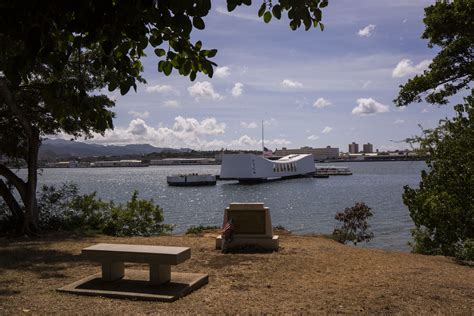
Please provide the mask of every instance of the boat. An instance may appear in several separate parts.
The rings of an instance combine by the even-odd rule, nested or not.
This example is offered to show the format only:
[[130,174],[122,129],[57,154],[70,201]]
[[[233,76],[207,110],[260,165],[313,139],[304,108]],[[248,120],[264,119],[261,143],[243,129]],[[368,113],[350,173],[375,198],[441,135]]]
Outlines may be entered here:
[[167,176],[167,181],[168,185],[173,186],[209,186],[216,185],[216,176],[208,174],[196,174],[189,174],[177,175]]
[[348,175],[352,175],[352,171],[347,167],[343,166],[316,166],[315,177],[319,176]]
[[245,153],[239,154],[231,154],[223,155],[222,160],[220,176],[220,180],[237,180],[241,183],[254,183],[308,176],[312,176],[315,172],[314,158],[312,154],[296,154],[288,155],[276,160],[271,160],[266,157]]

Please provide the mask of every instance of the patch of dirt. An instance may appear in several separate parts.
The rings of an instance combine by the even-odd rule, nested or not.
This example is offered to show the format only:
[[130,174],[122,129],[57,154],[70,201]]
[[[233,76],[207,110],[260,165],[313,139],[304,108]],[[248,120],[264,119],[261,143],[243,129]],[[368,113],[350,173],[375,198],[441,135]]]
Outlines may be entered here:
[[[280,236],[281,249],[277,252],[267,253],[236,253],[224,254],[214,248],[215,244],[214,235],[194,236],[174,236],[119,238],[104,236],[63,235],[49,235],[33,239],[0,239],[0,315],[27,313],[38,314],[206,314],[254,314],[258,313],[299,314],[462,314],[471,315],[474,311],[474,271],[472,267],[461,265],[450,258],[440,256],[436,257],[344,246],[326,238],[315,236],[297,236],[286,234]],[[81,249],[99,242],[177,246],[191,246],[192,258],[181,265],[172,267],[172,271],[205,273],[209,274],[209,284],[174,303],[148,302],[80,296],[56,292],[58,288],[100,271],[99,264],[83,260],[80,255]],[[147,269],[146,265],[127,263],[126,267]]]

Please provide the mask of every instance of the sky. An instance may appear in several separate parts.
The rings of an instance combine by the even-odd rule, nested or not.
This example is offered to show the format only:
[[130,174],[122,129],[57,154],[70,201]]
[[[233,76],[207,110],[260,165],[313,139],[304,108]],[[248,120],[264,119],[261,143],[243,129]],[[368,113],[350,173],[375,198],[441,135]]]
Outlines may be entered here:
[[136,94],[132,89],[125,97],[116,92],[108,95],[116,100],[114,130],[93,138],[90,142],[105,144],[147,143],[160,147],[206,149],[261,149],[261,126],[263,120],[265,128],[265,145],[268,149],[336,146],[343,152],[348,151],[348,143],[355,142],[360,144],[371,142],[378,150],[390,150],[410,148],[403,140],[420,133],[420,125],[424,128],[436,126],[439,120],[453,115],[452,106],[432,106],[425,103],[413,104],[405,108],[396,108],[392,101],[397,95],[399,86],[415,75],[420,73],[429,65],[438,50],[428,48],[426,40],[422,39],[424,8],[434,2],[422,0],[332,0],[323,11],[324,32],[317,29],[291,31],[285,18],[265,24],[257,15],[259,1],[251,7],[239,7],[231,13],[226,12],[225,1],[213,1],[211,13],[205,18],[206,30],[192,30],[192,41],[202,40],[204,49],[217,48],[219,53],[213,59],[218,65],[212,78],[199,74],[194,82],[174,71],[169,78],[157,71],[158,60],[151,50],[143,61],[146,84],[139,85]]

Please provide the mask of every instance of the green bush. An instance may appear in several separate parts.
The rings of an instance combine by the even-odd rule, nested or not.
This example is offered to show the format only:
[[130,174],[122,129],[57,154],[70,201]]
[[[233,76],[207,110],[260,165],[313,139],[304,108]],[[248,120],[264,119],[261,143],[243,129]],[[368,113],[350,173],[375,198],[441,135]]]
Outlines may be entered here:
[[207,230],[216,230],[222,228],[218,226],[208,226],[200,225],[198,226],[191,226],[187,229],[186,234],[201,234]]
[[116,236],[146,236],[163,234],[172,231],[174,225],[165,224],[161,224],[164,220],[163,215],[163,211],[159,206],[154,204],[152,200],[144,200],[138,198],[138,191],[135,191],[132,196],[131,200],[124,205],[120,204],[114,205],[111,201],[110,206],[110,217],[104,228],[104,233]]
[[[114,236],[143,236],[158,235],[172,231],[174,225],[163,224],[163,210],[151,200],[139,199],[137,190],[133,194],[131,200],[124,204],[116,204],[111,201],[102,201],[95,192],[81,195],[76,184],[66,183],[58,187],[52,186],[43,186],[38,197],[39,216],[39,224],[42,231],[55,231],[90,230]],[[0,230],[5,233],[11,227],[8,207],[1,201],[0,206]]]
[[353,242],[355,246],[359,242],[364,241],[368,242],[374,237],[373,233],[369,231],[370,226],[367,221],[372,215],[371,210],[364,202],[354,204],[356,205],[341,212],[336,213],[335,219],[342,223],[342,226],[335,228],[332,235],[335,240],[341,243]]
[[467,239],[467,240],[463,242],[464,243],[458,245],[455,255],[457,259],[465,261],[474,261],[474,239]]
[[416,228],[412,231],[413,241],[411,245],[414,253],[451,256],[464,256],[468,253],[474,239],[474,97],[474,89],[471,96],[465,98],[466,103],[455,105],[456,114],[454,118],[441,121],[440,126],[432,130],[425,130],[424,135],[413,140],[419,142],[421,149],[427,152],[431,158],[427,161],[427,170],[422,170],[420,185],[415,188],[404,186],[403,202],[408,208]]

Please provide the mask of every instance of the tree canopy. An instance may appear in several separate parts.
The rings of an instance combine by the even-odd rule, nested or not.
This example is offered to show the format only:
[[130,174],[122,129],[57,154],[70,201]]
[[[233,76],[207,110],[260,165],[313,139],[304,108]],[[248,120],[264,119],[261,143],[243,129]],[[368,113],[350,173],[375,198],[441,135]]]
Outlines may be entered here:
[[[157,71],[169,76],[174,70],[194,81],[198,72],[212,77],[215,64],[212,59],[217,53],[217,49],[207,49],[201,41],[191,42],[191,31],[205,29],[204,19],[211,9],[211,0],[175,1],[171,0],[97,1],[46,1],[33,0],[25,2],[11,1],[0,1],[0,153],[10,158],[27,161],[28,175],[26,180],[20,178],[5,165],[0,164],[0,194],[7,203],[25,232],[36,231],[39,214],[36,199],[38,149],[44,136],[63,132],[75,136],[91,136],[91,132],[102,133],[113,127],[113,101],[100,92],[105,88],[125,94],[132,88],[137,89],[137,83],[144,83],[142,60],[148,47],[152,49],[157,61]],[[265,23],[273,18],[280,19],[286,12],[291,29],[318,27],[323,30],[321,9],[328,5],[328,0],[276,1],[263,0],[259,5],[258,14]],[[227,0],[227,8],[230,12],[242,5],[251,6],[252,0]],[[17,200],[8,187],[10,183],[19,194],[21,201]]]
[[423,135],[410,140],[419,144],[421,149],[429,154],[428,169],[421,172],[421,181],[418,188],[405,187],[403,199],[415,224],[415,228],[412,233],[414,240],[412,244],[414,252],[455,256],[464,259],[474,260],[474,92],[471,85],[474,77],[474,0],[456,0],[454,1],[439,1],[425,9],[424,23],[427,25],[422,37],[429,40],[429,48],[437,46],[441,49],[429,67],[423,74],[414,77],[401,87],[398,97],[393,101],[399,106],[404,106],[414,102],[421,102],[424,98],[426,102],[433,104],[448,104],[451,96],[464,95],[464,104],[458,104],[454,107],[456,114],[454,118],[441,120],[438,127],[423,131]]
[[[459,256],[469,247],[474,247],[474,149],[474,96],[470,95],[465,100],[465,104],[459,104],[455,106],[456,116],[451,120],[443,120],[436,129],[425,131],[424,135],[415,139],[421,144],[421,148],[429,154],[428,170],[422,171],[420,184],[419,188],[405,187],[403,198],[404,202],[409,208],[410,214],[416,226],[413,233],[414,239],[413,247],[415,252],[428,254],[455,255]],[[470,259],[474,259],[472,252]]]
[[416,76],[400,87],[399,95],[394,101],[397,106],[405,106],[411,103],[425,101],[432,104],[448,104],[448,98],[465,89],[470,89],[470,84],[474,78],[474,0],[456,0],[454,1],[439,1],[435,4],[426,8],[424,22],[426,27],[422,37],[429,40],[428,44],[429,48],[439,47],[440,51],[424,73]]

